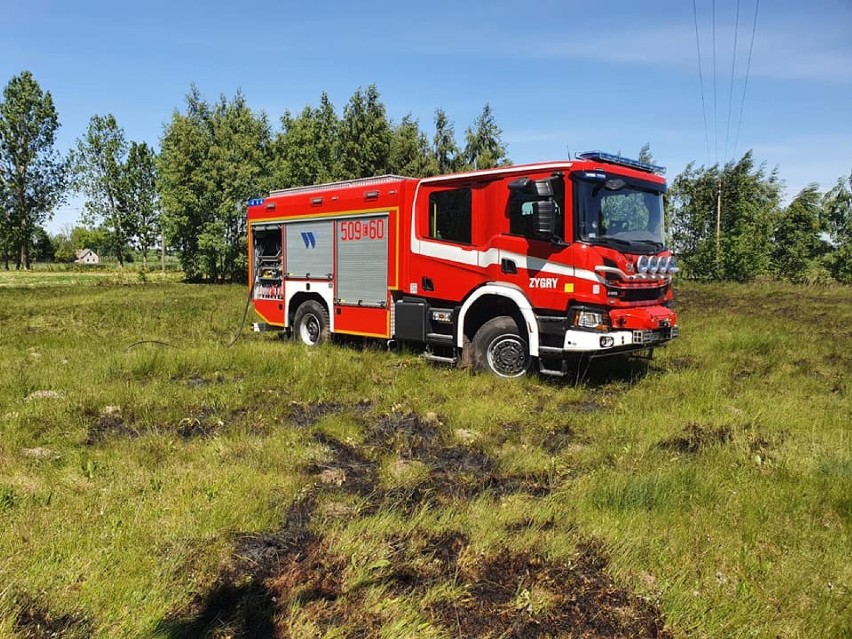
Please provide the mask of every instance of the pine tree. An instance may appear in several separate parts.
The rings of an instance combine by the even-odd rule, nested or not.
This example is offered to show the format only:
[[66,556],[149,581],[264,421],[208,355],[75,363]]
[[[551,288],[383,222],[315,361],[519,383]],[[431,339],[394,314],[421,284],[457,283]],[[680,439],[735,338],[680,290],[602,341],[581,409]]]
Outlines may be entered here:
[[637,160],[648,164],[653,164],[654,162],[650,147],[650,143],[646,142],[640,149],[639,154]]
[[344,108],[343,116],[340,126],[340,177],[345,180],[379,175],[388,173],[391,138],[391,128],[386,116],[386,111],[375,85],[370,85],[364,93],[359,87]]
[[409,115],[404,116],[400,124],[394,128],[391,142],[389,163],[391,173],[414,177],[423,177],[437,174],[437,169],[434,160],[430,155],[427,136],[419,128],[418,122]]
[[491,106],[486,102],[483,110],[466,132],[466,143],[464,153],[466,168],[471,169],[485,169],[510,164],[506,155],[506,147],[501,138],[502,130],[498,127]]
[[441,107],[435,110],[435,133],[433,137],[432,153],[438,174],[452,173],[461,170],[462,162],[461,155],[455,141],[454,126]]

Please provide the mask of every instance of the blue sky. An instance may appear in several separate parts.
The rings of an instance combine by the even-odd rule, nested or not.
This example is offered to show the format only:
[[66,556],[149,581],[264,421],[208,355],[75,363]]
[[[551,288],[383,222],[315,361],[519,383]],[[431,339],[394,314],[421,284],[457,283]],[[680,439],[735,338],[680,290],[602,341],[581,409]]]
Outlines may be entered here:
[[[735,29],[737,0],[695,0],[702,60],[704,112],[699,78],[693,3],[688,0],[581,2],[545,0],[524,3],[503,1],[355,2],[320,0],[298,2],[242,1],[61,2],[57,0],[0,0],[0,85],[27,68],[54,97],[61,121],[60,149],[71,148],[93,114],[113,113],[129,138],[158,145],[165,124],[193,82],[210,100],[242,90],[253,109],[265,111],[277,128],[281,113],[316,103],[324,90],[340,112],[355,89],[375,83],[394,122],[410,112],[431,136],[435,107],[443,107],[454,123],[459,140],[487,101],[492,106],[514,163],[562,158],[580,151],[598,148],[635,156],[646,141],[672,179],[690,161],[710,165],[750,150],[771,169],[777,166],[790,196],[812,181],[827,189],[852,169],[852,0],[761,0],[745,101],[741,103],[756,0],[739,0],[739,29]],[[81,201],[74,197],[47,227],[52,233],[77,220]],[[713,59],[713,7],[715,3],[715,75]]]

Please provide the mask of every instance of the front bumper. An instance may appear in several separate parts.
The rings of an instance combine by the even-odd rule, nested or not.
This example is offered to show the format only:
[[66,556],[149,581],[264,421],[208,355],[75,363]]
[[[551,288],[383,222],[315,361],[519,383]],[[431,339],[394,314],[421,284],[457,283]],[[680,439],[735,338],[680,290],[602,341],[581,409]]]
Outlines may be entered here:
[[678,326],[674,326],[653,330],[618,330],[605,332],[574,330],[567,330],[565,334],[563,349],[566,353],[594,353],[606,351],[616,352],[620,351],[641,350],[662,345],[678,336]]

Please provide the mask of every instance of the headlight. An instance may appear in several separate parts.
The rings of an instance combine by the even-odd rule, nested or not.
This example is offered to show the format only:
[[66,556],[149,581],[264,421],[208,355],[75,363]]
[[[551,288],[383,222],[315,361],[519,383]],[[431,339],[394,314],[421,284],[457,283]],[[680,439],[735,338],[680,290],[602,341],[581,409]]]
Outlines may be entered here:
[[669,257],[660,257],[658,264],[658,273],[662,275],[666,274],[668,271]]
[[648,269],[649,261],[647,256],[643,255],[637,259],[636,266],[636,272],[643,275],[647,273]]
[[659,262],[657,256],[653,256],[649,259],[648,266],[648,270],[649,274],[655,274],[657,271]]
[[607,318],[605,313],[599,311],[577,310],[574,316],[574,325],[581,328],[598,329],[607,329]]

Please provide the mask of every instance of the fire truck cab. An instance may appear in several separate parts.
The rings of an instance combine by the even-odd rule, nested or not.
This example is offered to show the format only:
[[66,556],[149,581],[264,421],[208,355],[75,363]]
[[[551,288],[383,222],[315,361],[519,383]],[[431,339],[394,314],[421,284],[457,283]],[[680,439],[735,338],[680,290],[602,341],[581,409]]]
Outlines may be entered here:
[[544,374],[564,375],[571,356],[593,357],[654,349],[677,336],[677,317],[672,307],[671,278],[678,268],[664,241],[662,196],[666,188],[662,167],[593,151],[569,160],[506,167],[419,179],[392,175],[276,191],[248,202],[249,268],[254,307],[264,322],[257,327],[283,329],[306,344],[317,344],[338,333],[420,344],[427,359],[454,364],[464,362],[503,377],[519,377],[535,366]]

